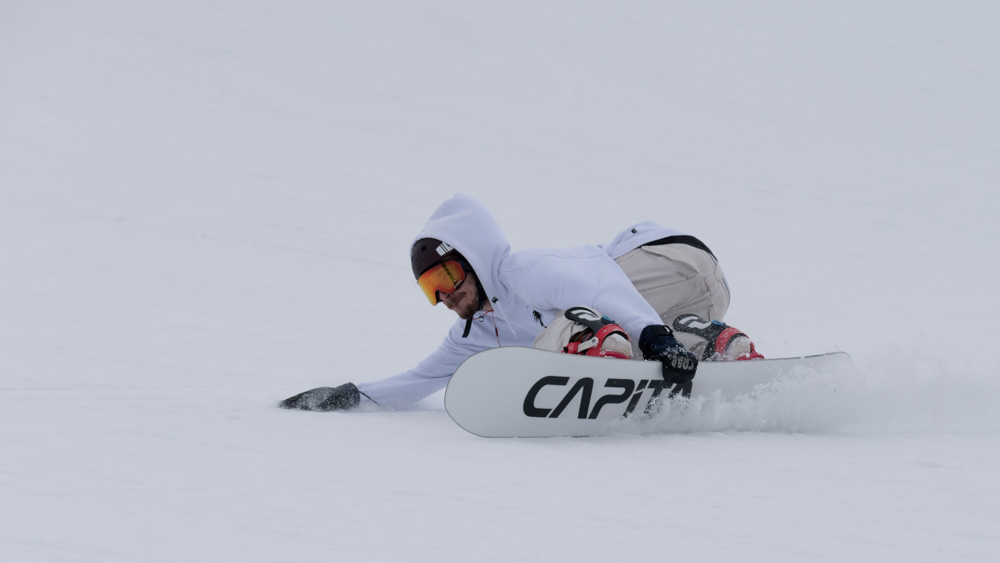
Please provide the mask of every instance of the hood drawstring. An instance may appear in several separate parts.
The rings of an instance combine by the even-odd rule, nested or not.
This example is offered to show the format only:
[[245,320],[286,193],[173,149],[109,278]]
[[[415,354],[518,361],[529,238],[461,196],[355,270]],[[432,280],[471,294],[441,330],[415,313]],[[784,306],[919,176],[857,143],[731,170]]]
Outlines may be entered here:
[[[486,297],[485,292],[478,276],[476,276],[476,281],[478,296],[478,305],[476,310],[477,312],[482,310],[487,300]],[[467,338],[470,332],[474,315],[468,318],[461,338]]]
[[466,325],[466,335],[471,326],[472,320],[476,320],[480,322],[484,322],[487,315],[490,315],[493,321],[494,329],[497,340],[497,346],[502,346],[500,340],[499,329],[497,325],[494,311],[487,311],[489,312],[484,312],[481,316],[468,319]]

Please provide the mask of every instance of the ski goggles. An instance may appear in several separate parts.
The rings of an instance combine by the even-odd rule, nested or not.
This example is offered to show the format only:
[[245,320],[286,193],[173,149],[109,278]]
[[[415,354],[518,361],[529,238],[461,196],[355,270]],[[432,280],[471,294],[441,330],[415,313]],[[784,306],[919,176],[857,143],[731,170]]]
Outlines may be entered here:
[[431,268],[419,276],[417,282],[421,289],[432,305],[436,305],[440,300],[437,295],[439,291],[448,294],[452,293],[458,289],[466,279],[466,271],[458,261],[448,260]]

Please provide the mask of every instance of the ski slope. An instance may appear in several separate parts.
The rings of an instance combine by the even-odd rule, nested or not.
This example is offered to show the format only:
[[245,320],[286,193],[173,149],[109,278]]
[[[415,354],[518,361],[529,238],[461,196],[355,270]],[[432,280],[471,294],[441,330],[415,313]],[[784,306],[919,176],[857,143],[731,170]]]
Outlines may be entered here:
[[[0,562],[348,561],[738,560],[763,561],[996,561],[999,557],[1000,386],[995,366],[1000,186],[1000,4],[981,0],[954,2],[598,2],[243,1],[53,2],[3,0],[0,11]],[[750,334],[763,354],[773,357],[847,350],[855,360],[850,375],[795,383],[754,400],[703,401],[648,433],[595,438],[502,441],[475,438],[450,421],[437,394],[408,412],[313,413],[278,410],[276,401],[310,387],[379,379],[411,368],[437,345],[454,318],[444,307],[429,308],[410,274],[407,246],[439,203],[457,192],[471,194],[491,207],[515,249],[606,242],[630,223],[649,219],[696,234],[720,257],[734,292],[727,321]]]

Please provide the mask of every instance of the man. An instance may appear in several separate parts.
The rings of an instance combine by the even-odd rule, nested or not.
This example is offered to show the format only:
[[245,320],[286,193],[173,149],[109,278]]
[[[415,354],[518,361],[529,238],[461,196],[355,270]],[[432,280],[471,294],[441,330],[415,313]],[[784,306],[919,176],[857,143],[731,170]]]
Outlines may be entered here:
[[411,247],[411,264],[419,285],[432,305],[442,302],[459,316],[439,348],[414,368],[399,375],[371,382],[313,389],[284,400],[281,407],[311,410],[348,410],[366,402],[389,408],[408,406],[444,388],[457,367],[472,354],[495,346],[528,346],[553,347],[553,329],[574,325],[564,315],[565,310],[582,306],[616,320],[616,333],[628,335],[643,358],[662,362],[665,381],[685,386],[694,376],[698,359],[676,339],[667,323],[675,319],[677,310],[684,314],[685,323],[678,324],[693,348],[700,342],[705,352],[702,359],[713,359],[720,334],[728,329],[720,356],[725,354],[731,340],[746,339],[744,335],[723,324],[705,322],[699,317],[722,319],[729,302],[728,287],[713,255],[695,238],[644,222],[618,236],[607,248],[590,246],[568,249],[542,249],[511,253],[509,243],[491,214],[481,203],[466,195],[457,195],[438,207]]

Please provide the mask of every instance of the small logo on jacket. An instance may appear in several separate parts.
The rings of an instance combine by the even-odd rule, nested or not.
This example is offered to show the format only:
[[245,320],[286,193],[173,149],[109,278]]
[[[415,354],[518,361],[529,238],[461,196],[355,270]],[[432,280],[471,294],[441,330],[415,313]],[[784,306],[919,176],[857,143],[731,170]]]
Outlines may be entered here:
[[544,328],[548,328],[544,325],[541,313],[533,309],[532,313],[534,320]]

